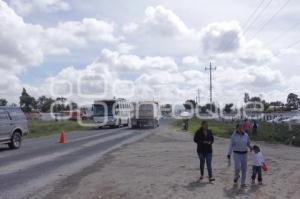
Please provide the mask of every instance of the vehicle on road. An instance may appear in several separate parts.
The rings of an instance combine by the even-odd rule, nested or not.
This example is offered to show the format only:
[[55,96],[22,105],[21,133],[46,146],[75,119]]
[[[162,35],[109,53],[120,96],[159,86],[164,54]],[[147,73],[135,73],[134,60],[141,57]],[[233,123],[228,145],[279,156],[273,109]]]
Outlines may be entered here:
[[84,120],[90,120],[94,117],[93,116],[92,106],[84,106],[80,108],[81,115],[81,119]]
[[267,121],[269,123],[275,123],[276,124],[283,123],[283,121],[288,119],[291,117],[283,116],[281,117],[277,117],[271,120]]
[[131,113],[131,124],[132,128],[142,128],[146,126],[150,126],[153,128],[155,128],[159,126],[160,118],[161,114],[160,113],[160,107],[158,102],[152,101],[140,101],[142,102],[134,103],[132,104],[133,108],[133,109]]
[[300,124],[300,116],[296,116],[289,118],[281,121],[284,123],[289,123],[296,124]]
[[113,127],[128,126],[130,121],[130,113],[131,107],[130,109],[130,104],[127,100],[120,98],[119,99],[115,99],[99,100],[95,101],[92,108],[93,110],[93,119],[96,124],[100,127],[107,126]]
[[16,149],[20,148],[22,141],[22,137],[28,133],[29,132],[27,122],[26,116],[25,115],[20,108],[14,107],[0,107],[0,143],[2,144],[6,144],[12,149]]

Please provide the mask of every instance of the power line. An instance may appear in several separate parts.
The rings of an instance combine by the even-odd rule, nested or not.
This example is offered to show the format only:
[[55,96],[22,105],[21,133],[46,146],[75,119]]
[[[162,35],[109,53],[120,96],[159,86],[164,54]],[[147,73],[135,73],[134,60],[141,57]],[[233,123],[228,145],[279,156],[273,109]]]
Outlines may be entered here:
[[241,27],[246,27],[249,22],[250,22],[252,17],[254,17],[257,12],[263,4],[265,1],[266,0],[262,0],[261,2],[254,10],[249,16],[246,21],[245,21],[243,26]]
[[[295,40],[297,41],[290,43],[288,46],[287,44],[287,48],[286,46],[285,49],[289,49],[299,44],[300,44],[300,38],[299,40]],[[275,54],[274,55],[276,58],[280,53],[280,51],[279,51]]]
[[299,44],[300,43],[300,39],[288,45],[286,49],[288,49]]
[[[258,5],[249,16],[242,26],[242,28],[248,27],[247,26],[247,25],[251,20],[252,16],[253,18],[257,12],[263,4],[265,1],[266,0],[261,0],[263,1],[259,4]],[[227,41],[225,44],[222,48],[222,50],[226,50],[231,44],[232,46],[232,43],[236,41],[236,38],[232,39],[231,41]],[[260,15],[262,11],[266,9],[266,7],[258,14]],[[241,33],[243,37],[243,33],[244,35],[245,33],[246,32],[242,33],[244,32]],[[270,3],[274,0],[270,0],[270,2],[268,3]],[[250,25],[251,27],[252,22]]]
[[291,0],[287,0],[274,14],[270,17],[268,21],[263,24],[255,33],[252,38],[255,38],[259,33],[263,31],[266,26],[282,11],[288,4],[290,1]]
[[249,26],[245,28],[244,32],[244,36],[250,28],[250,27],[254,25],[259,18],[264,12],[271,4],[273,1],[274,0],[270,0],[265,6],[256,16],[252,22],[251,22]]
[[300,22],[298,22],[294,24],[287,29],[283,31],[271,40],[266,43],[266,45],[270,45],[274,43],[276,41],[277,41],[282,37],[287,34],[292,30],[296,28],[296,27],[300,25]]

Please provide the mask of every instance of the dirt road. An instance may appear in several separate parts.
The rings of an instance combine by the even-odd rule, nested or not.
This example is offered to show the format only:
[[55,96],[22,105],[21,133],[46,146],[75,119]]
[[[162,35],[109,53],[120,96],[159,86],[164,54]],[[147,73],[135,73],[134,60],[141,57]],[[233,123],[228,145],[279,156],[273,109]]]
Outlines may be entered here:
[[[206,179],[200,183],[196,182],[199,176],[199,162],[195,150],[195,145],[192,141],[192,137],[186,133],[180,132],[173,132],[166,126],[160,128],[160,131],[155,133],[141,141],[116,151],[110,154],[93,166],[88,168],[79,175],[68,178],[62,183],[57,185],[55,191],[48,195],[48,199],[59,196],[64,199],[82,199],[86,198],[97,199],[113,199],[118,198],[133,199],[151,199],[180,198],[184,199],[193,198],[255,198],[259,199],[264,198],[276,198],[280,199],[285,198],[299,198],[300,192],[300,148],[260,143],[255,143],[260,145],[270,168],[269,172],[263,174],[264,182],[264,186],[254,185],[250,185],[250,180],[248,176],[249,189],[242,189],[232,184],[233,172],[233,166],[229,166],[225,156],[228,144],[228,140],[222,139],[216,139],[214,146],[214,154],[213,165],[216,182],[212,184]],[[249,167],[249,175],[251,172],[251,167]],[[251,164],[250,157],[249,159],[249,165]]]

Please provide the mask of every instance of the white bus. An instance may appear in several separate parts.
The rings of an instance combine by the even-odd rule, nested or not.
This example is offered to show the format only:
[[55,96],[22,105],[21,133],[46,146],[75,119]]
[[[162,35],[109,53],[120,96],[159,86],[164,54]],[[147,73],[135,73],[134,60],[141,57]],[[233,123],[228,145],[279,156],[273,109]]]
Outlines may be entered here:
[[130,112],[131,108],[130,104],[127,100],[123,99],[109,99],[105,100],[98,100],[94,102],[93,107],[93,119],[96,124],[100,127],[107,126],[113,127],[128,126],[130,121]]

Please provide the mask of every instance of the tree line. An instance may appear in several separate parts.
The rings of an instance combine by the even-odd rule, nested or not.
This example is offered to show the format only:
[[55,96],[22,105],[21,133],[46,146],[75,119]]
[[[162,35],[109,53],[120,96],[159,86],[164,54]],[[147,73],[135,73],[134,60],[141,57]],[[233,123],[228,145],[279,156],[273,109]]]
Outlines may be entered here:
[[[287,98],[286,103],[279,101],[274,101],[268,102],[265,100],[261,99],[261,97],[256,96],[252,97],[247,93],[246,92],[244,98],[245,108],[248,109],[253,109],[255,108],[261,110],[265,112],[279,112],[296,110],[300,109],[300,99],[297,94],[291,93],[287,96]],[[233,113],[237,113],[235,112],[239,111],[234,105],[234,103],[231,103],[225,104],[225,106],[221,108],[216,106],[213,102],[213,104],[208,103],[202,106],[196,103],[196,101],[190,99],[185,101],[183,105],[186,110],[196,109],[196,107],[197,107],[200,113],[207,113],[207,111],[217,112],[220,113],[221,111],[228,114]]]
[[[22,110],[23,111],[27,113],[36,111],[41,112],[50,112],[52,104],[55,103],[53,106],[53,111],[56,112],[67,111],[71,109],[77,109],[78,105],[72,101],[70,105],[66,104],[67,98],[61,97],[54,99],[53,98],[44,96],[44,95],[37,98],[35,98],[29,94],[28,93],[24,87],[21,94],[21,95],[19,99],[19,105]],[[4,98],[0,98],[0,106],[8,106],[8,101]],[[10,106],[14,107],[18,105],[13,103],[9,105]]]

